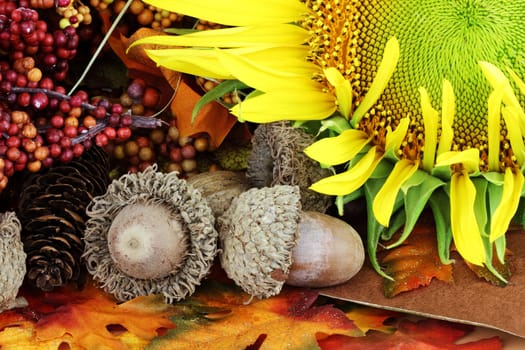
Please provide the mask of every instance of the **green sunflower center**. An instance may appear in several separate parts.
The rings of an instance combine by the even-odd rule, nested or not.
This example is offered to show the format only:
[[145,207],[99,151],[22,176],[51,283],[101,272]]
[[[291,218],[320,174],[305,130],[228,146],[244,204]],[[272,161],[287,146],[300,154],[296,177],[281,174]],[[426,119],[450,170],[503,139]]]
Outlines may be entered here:
[[[404,155],[411,157],[421,157],[423,138],[423,124],[419,88],[423,87],[428,91],[433,107],[440,111],[443,79],[451,81],[455,96],[454,133],[453,150],[462,150],[475,147],[484,152],[487,142],[487,100],[492,89],[477,63],[481,61],[490,62],[505,72],[507,67],[511,68],[521,77],[525,77],[525,27],[522,22],[525,17],[525,0],[389,0],[339,1],[307,1],[312,11],[308,27],[317,38],[312,40],[313,61],[322,66],[335,66],[352,82],[355,101],[359,102],[366,92],[374,78],[387,40],[392,37],[397,37],[400,47],[400,59],[395,72],[384,93],[373,110],[361,121],[361,129],[384,136],[384,128],[390,124],[395,127],[401,118],[409,116],[412,122],[407,140],[413,142],[412,153]],[[337,38],[316,33],[332,34],[344,33]],[[518,94],[518,98],[523,107],[525,99]],[[506,148],[504,130],[502,149]]]

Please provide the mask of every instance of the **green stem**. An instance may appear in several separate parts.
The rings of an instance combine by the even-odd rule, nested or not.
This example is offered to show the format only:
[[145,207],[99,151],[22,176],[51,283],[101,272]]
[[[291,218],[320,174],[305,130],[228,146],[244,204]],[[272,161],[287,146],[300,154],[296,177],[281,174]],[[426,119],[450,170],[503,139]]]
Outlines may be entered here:
[[68,95],[72,95],[74,92],[82,82],[102,50],[110,36],[111,36],[121,19],[127,11],[133,0],[127,0],[126,3],[122,9],[98,46],[94,54],[87,65],[82,74],[75,84],[68,93]]

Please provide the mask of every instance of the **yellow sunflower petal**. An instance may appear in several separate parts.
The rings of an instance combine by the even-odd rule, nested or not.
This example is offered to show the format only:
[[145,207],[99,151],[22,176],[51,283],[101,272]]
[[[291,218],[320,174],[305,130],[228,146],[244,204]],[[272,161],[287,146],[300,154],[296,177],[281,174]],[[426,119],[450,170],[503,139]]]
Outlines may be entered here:
[[525,112],[522,108],[520,104],[518,99],[514,93],[510,82],[500,69],[490,63],[486,62],[480,62],[479,65],[480,65],[485,76],[494,89],[498,89],[501,85],[503,92],[502,98],[504,105],[513,109],[520,127],[521,133],[525,135]]
[[403,183],[415,173],[419,166],[419,164],[407,159],[403,159],[395,163],[395,165],[387,179],[374,199],[372,208],[376,220],[383,226],[388,227],[392,213],[396,198]]
[[174,49],[152,50],[145,50],[146,54],[157,64],[172,70],[184,73],[211,78],[222,79],[236,79],[219,61],[214,51],[209,49],[189,49]]
[[421,97],[421,108],[423,117],[425,138],[424,145],[424,150],[422,163],[424,170],[431,171],[434,165],[437,143],[437,134],[439,114],[432,106],[427,92],[425,88],[420,88],[419,90]]
[[441,134],[439,142],[438,149],[437,153],[438,155],[444,152],[450,151],[454,135],[453,126],[452,128],[455,111],[455,98],[452,85],[449,80],[444,80],[443,83],[442,106],[441,130]]
[[407,117],[401,119],[398,125],[394,131],[392,131],[390,126],[387,127],[387,131],[385,143],[385,150],[391,150],[395,151],[399,149],[407,133],[410,121],[411,120]]
[[520,130],[518,113],[515,108],[507,107],[503,107],[502,112],[503,118],[507,127],[507,134],[515,157],[519,165],[524,165],[525,157],[525,145],[523,141],[523,136]]
[[293,90],[273,91],[251,98],[249,98],[233,107],[231,112],[241,120],[259,123],[265,123],[283,120],[320,120],[332,115],[336,108],[334,97],[318,90],[305,90],[297,88]]
[[516,84],[520,90],[522,94],[525,94],[525,82],[509,67],[507,67],[507,70]]
[[502,95],[503,91],[503,86],[496,89],[489,95],[488,102],[488,163],[490,171],[499,171],[500,142],[500,132]]
[[[288,53],[284,52],[279,55],[275,50],[266,50],[258,53],[264,55],[257,57],[255,51],[250,54],[249,58],[230,53],[228,50],[221,50],[217,49],[215,52],[222,66],[235,74],[235,78],[252,87],[263,92],[268,92],[274,90],[284,91],[287,90],[292,90],[299,86],[305,89],[320,89],[320,85],[311,78],[311,74],[306,75],[294,73],[287,69],[286,70]],[[269,59],[273,59],[273,61],[280,61],[280,69],[276,69],[268,65]],[[304,66],[312,65],[304,60]],[[272,51],[266,59],[267,51]],[[296,63],[293,61],[290,68]],[[310,67],[313,73],[314,68]]]
[[396,67],[399,57],[399,42],[395,37],[388,40],[384,51],[383,58],[380,64],[376,75],[367,93],[353,114],[352,119],[352,124],[355,126],[369,109],[374,105],[386,87]]
[[340,71],[333,67],[330,67],[324,70],[324,74],[331,85],[334,86],[338,104],[338,108],[341,114],[347,119],[349,118],[350,111],[352,103],[352,89],[350,83],[350,81],[344,78]]
[[267,25],[244,27],[236,27],[212,30],[208,30],[200,31],[184,35],[162,35],[150,36],[134,41],[130,46],[130,48],[137,45],[146,44],[199,47],[224,48],[255,46],[284,46],[301,45],[305,43],[309,36],[308,32],[300,26],[289,24],[276,24],[274,25]]
[[329,195],[345,195],[353,192],[360,188],[369,178],[379,162],[382,158],[381,154],[377,152],[375,145],[367,153],[364,157],[351,168],[345,172],[322,179],[311,185],[309,188],[317,192]]
[[436,162],[436,166],[441,166],[457,164],[462,164],[466,170],[470,173],[476,171],[479,166],[479,149],[473,149],[475,148],[462,151],[451,151],[440,154],[437,158]]
[[337,136],[322,139],[307,147],[304,151],[309,157],[323,164],[332,165],[342,164],[354,158],[370,141],[370,137],[365,132],[355,129],[347,129]]
[[507,230],[511,220],[517,209],[522,191],[524,182],[524,175],[519,171],[513,172],[509,167],[505,171],[502,197],[500,203],[496,209],[491,219],[491,226],[490,241],[492,242],[504,235]]
[[307,10],[304,4],[297,0],[281,1],[283,0],[230,0],[226,1],[206,0],[194,1],[196,0],[144,0],[147,4],[173,12],[183,14],[213,22],[233,26],[239,26],[284,23],[289,23],[298,21]]
[[465,170],[461,173],[454,173],[451,178],[450,199],[452,232],[455,246],[462,257],[470,263],[481,266],[485,261],[485,254],[484,247],[474,211],[474,205],[476,194],[476,189]]

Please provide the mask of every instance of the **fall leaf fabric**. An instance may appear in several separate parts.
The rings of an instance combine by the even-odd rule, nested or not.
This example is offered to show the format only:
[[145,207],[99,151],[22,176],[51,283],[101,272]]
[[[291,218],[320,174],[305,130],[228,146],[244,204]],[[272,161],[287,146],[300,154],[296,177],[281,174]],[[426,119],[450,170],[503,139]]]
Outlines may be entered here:
[[20,294],[27,299],[29,306],[0,313],[0,349],[47,349],[51,350],[78,349],[247,349],[324,349],[472,349],[493,350],[502,349],[501,340],[496,337],[455,345],[457,341],[470,333],[475,327],[434,320],[409,321],[404,314],[354,304],[320,296],[315,290],[287,287],[277,297],[261,300],[250,300],[250,296],[228,282],[209,280],[192,297],[175,304],[165,304],[158,295],[141,297],[119,304],[90,281],[81,289],[69,286],[50,293],[23,288]]

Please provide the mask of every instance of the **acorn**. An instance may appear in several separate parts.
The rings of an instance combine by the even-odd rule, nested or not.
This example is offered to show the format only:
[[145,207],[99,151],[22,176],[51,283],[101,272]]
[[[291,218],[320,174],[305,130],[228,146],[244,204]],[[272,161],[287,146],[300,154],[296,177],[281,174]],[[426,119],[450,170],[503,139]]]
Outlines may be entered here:
[[222,267],[230,278],[252,297],[265,298],[278,294],[285,283],[291,285],[301,287],[327,287],[343,283],[351,279],[362,267],[365,257],[363,244],[359,235],[352,227],[343,221],[323,213],[301,210],[299,186],[277,185],[272,187],[252,188],[235,198],[229,208],[218,220],[218,225],[221,248],[220,259]]
[[232,200],[248,189],[249,186],[244,172],[224,170],[218,170],[216,171],[199,173],[188,177],[187,181],[190,185],[199,190],[206,199],[214,214],[215,218],[219,217],[228,209],[231,204]]
[[0,213],[0,306],[0,312],[14,308],[27,306],[27,301],[22,297],[17,298],[18,291],[23,282],[26,271],[26,266],[25,261],[26,257],[20,235],[21,227],[21,223],[14,212],[10,211],[8,212]]
[[252,144],[252,150],[248,157],[246,175],[251,186],[259,188],[277,185],[295,185],[300,187],[302,208],[306,211],[312,211],[325,212],[332,204],[334,198],[308,189],[312,184],[320,179],[331,175],[330,170],[320,167],[319,163],[311,159],[302,151],[314,142],[314,137],[302,129],[290,126],[288,122],[283,121],[258,125],[254,132],[251,140]]
[[195,288],[208,273],[216,256],[218,235],[214,227],[215,221],[211,208],[198,190],[189,185],[186,180],[178,178],[177,172],[165,173],[157,171],[157,166],[153,165],[141,172],[124,175],[110,183],[105,194],[94,198],[87,209],[88,219],[84,236],[85,248],[83,256],[88,271],[104,290],[120,301],[125,301],[141,295],[160,294],[169,303],[183,299],[194,292]]

